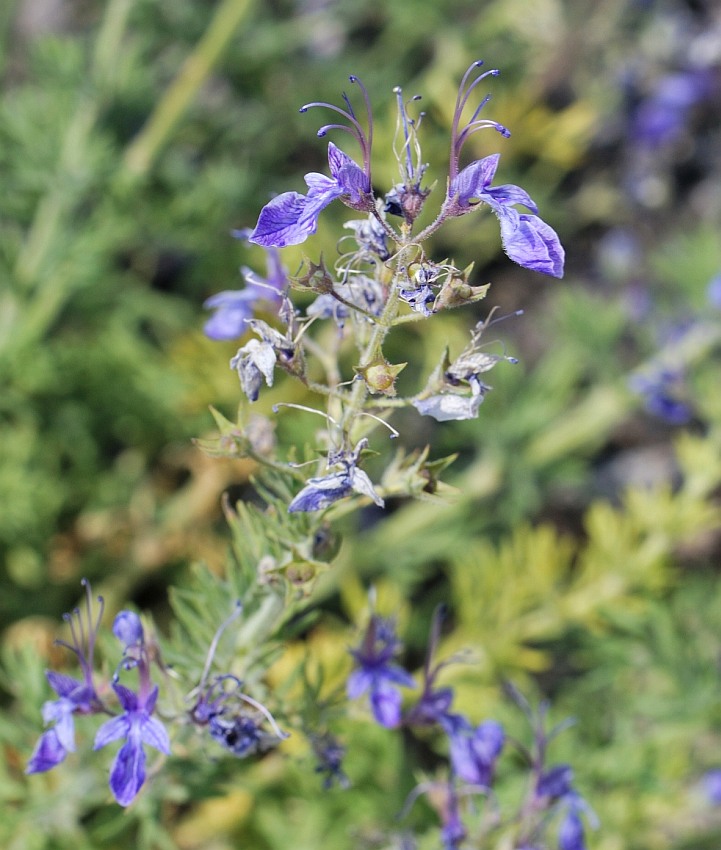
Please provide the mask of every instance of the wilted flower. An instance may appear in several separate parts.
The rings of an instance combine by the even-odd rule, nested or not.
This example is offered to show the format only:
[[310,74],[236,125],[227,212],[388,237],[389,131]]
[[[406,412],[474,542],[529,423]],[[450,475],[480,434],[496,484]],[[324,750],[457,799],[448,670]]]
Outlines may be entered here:
[[336,501],[355,492],[368,497],[379,507],[384,507],[384,501],[376,492],[367,474],[356,466],[361,453],[369,442],[364,438],[358,443],[353,451],[332,452],[328,459],[328,467],[339,466],[340,470],[321,477],[310,478],[307,483],[291,502],[288,508],[288,512],[310,512],[324,509]]
[[[481,349],[482,334],[493,321],[490,316],[486,320],[477,324],[472,333],[470,342],[456,360],[451,363],[446,352],[441,363],[431,376],[425,389],[412,403],[421,414],[430,416],[438,421],[463,420],[476,418],[480,405],[491,387],[480,379],[480,375],[490,371],[497,363],[504,361],[514,364],[518,362],[515,358],[505,355],[491,354]],[[463,391],[464,386],[470,388],[470,395]]]

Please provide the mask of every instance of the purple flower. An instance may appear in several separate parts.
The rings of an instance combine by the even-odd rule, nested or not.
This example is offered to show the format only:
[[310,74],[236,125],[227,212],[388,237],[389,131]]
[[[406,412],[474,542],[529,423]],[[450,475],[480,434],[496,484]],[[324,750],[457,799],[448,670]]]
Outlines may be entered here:
[[[447,215],[462,215],[470,211],[482,202],[490,207],[499,220],[504,251],[513,261],[526,268],[556,277],[562,278],[565,254],[555,231],[537,216],[537,207],[526,191],[512,183],[494,187],[490,185],[497,168],[500,154],[494,154],[470,164],[452,179],[449,186],[447,204]],[[519,212],[513,205],[521,205],[530,210],[531,214]]]
[[583,823],[575,807],[570,807],[560,825],[558,836],[558,846],[559,850],[586,850],[585,837]]
[[133,612],[124,610],[118,613],[114,620],[112,630],[114,635],[123,645],[126,650],[134,646],[142,644],[144,640],[144,634],[142,624],[138,615]]
[[655,371],[646,375],[634,375],[629,382],[631,389],[641,395],[646,411],[672,425],[681,425],[687,423],[691,418],[692,412],[690,406],[682,399],[681,394],[683,386],[683,373],[679,370],[661,366]]
[[711,804],[716,806],[721,805],[721,769],[714,769],[707,772],[702,779],[702,786],[708,800]]
[[454,787],[449,783],[448,793],[440,812],[442,824],[441,831],[441,838],[444,850],[458,850],[461,844],[466,838],[468,834],[460,815],[460,810],[458,796]]
[[[205,677],[200,686],[200,698],[190,713],[191,720],[199,726],[206,727],[214,740],[237,757],[241,758],[259,752],[267,751],[289,736],[282,732],[268,709],[260,703],[241,691],[241,682],[234,676],[227,674],[215,677],[207,687]],[[213,642],[214,646],[225,627],[237,615],[231,615],[219,629]],[[269,733],[263,727],[263,720],[267,721],[273,731]]]
[[94,689],[86,683],[53,671],[46,671],[46,676],[51,686],[59,696],[58,700],[44,702],[42,712],[44,724],[55,723],[53,727],[44,732],[37,744],[25,772],[29,774],[50,770],[64,760],[68,752],[75,752],[74,721],[73,714],[88,714],[98,709],[98,701]]
[[123,806],[129,805],[137,795],[146,778],[144,745],[150,746],[167,755],[170,754],[170,743],[166,729],[158,719],[152,716],[158,693],[157,685],[150,691],[143,694],[142,684],[140,695],[117,683],[113,683],[113,688],[124,711],[121,715],[109,720],[101,726],[97,733],[93,749],[99,749],[116,740],[126,740],[115,757],[110,774],[110,789],[118,803]]
[[453,729],[450,733],[450,756],[453,769],[456,775],[466,783],[489,788],[492,781],[496,761],[503,747],[505,736],[502,726],[495,721],[485,721],[474,729],[464,718],[458,717]]
[[318,173],[306,173],[305,180],[309,190],[306,196],[293,192],[284,193],[275,197],[262,209],[256,226],[249,238],[251,242],[267,247],[283,247],[302,243],[312,234],[316,232],[319,213],[335,199],[342,198],[346,204],[356,209],[368,210],[370,187],[368,176],[354,161],[329,141],[328,154],[331,178]]
[[568,765],[557,765],[543,772],[539,777],[536,785],[535,796],[540,799],[557,800],[573,793],[572,791],[573,769]]
[[598,819],[587,803],[577,792],[571,790],[561,798],[561,805],[565,807],[565,812],[559,827],[558,838],[558,850],[586,850],[584,823],[580,815],[583,811],[593,828],[598,828]]
[[55,723],[41,735],[26,768],[26,773],[31,774],[50,770],[65,759],[67,753],[75,751],[74,724],[74,715],[96,713],[102,709],[102,703],[97,695],[93,681],[93,660],[95,640],[103,611],[103,600],[98,596],[99,612],[96,618],[93,614],[91,590],[88,582],[84,578],[82,582],[86,592],[85,610],[77,608],[70,614],[64,615],[72,636],[72,642],[56,641],[76,654],[84,676],[81,681],[66,675],[52,671],[45,671],[48,682],[59,698],[45,703],[42,710],[44,724]]
[[368,497],[379,507],[384,507],[384,501],[376,492],[367,474],[356,466],[362,450],[367,446],[367,439],[362,439],[353,451],[333,453],[328,457],[328,466],[339,466],[340,470],[324,476],[311,478],[291,502],[288,508],[288,512],[310,512],[324,509],[336,501],[355,492]]
[[663,75],[656,82],[651,94],[639,104],[634,116],[631,131],[633,138],[641,144],[653,149],[676,141],[687,127],[692,108],[707,98],[712,93],[711,78],[705,71],[683,71]]
[[331,177],[313,172],[306,175],[305,181],[310,191],[304,196],[296,192],[284,193],[272,199],[261,211],[256,227],[248,237],[250,241],[265,247],[282,247],[302,243],[310,235],[316,232],[319,213],[334,200],[339,198],[349,207],[367,212],[373,212],[375,208],[371,189],[370,158],[372,139],[372,117],[368,94],[364,86],[354,75],[349,80],[358,85],[363,95],[367,113],[368,131],[364,131],[356,117],[349,98],[343,93],[346,109],[324,102],[315,102],[304,105],[299,111],[304,112],[313,107],[324,107],[339,114],[348,124],[328,124],[319,129],[318,136],[325,136],[330,129],[343,130],[355,138],[360,146],[363,158],[362,168],[330,141],[328,155]]
[[[488,76],[497,76],[500,72],[494,69],[479,74],[469,83],[472,72],[484,63],[477,61],[470,66],[462,79],[457,96],[452,127],[448,194],[444,207],[445,215],[458,216],[469,212],[482,202],[489,205],[499,220],[504,250],[509,258],[526,268],[557,277],[563,277],[564,251],[554,230],[537,216],[537,207],[526,191],[512,184],[495,187],[490,185],[495,174],[500,154],[495,154],[471,163],[459,173],[460,154],[465,143],[470,136],[483,129],[493,129],[505,137],[511,136],[507,128],[497,122],[478,118],[491,95],[483,98],[463,130],[459,129],[462,114],[475,87]],[[513,207],[517,204],[525,206],[532,214],[520,213]]]
[[343,759],[345,755],[345,749],[332,734],[327,733],[311,736],[311,742],[317,761],[315,772],[323,776],[323,790],[329,790],[335,782],[343,789],[350,787],[350,780],[343,770]]
[[712,278],[708,285],[707,292],[707,300],[711,307],[721,310],[721,272]]
[[[287,269],[282,265],[278,251],[271,247],[267,251],[267,270],[265,279],[244,265],[240,270],[247,286],[242,290],[223,291],[212,296],[204,302],[204,307],[216,311],[204,326],[204,333],[213,340],[235,339],[243,335],[247,329],[246,321],[252,317],[256,307],[261,303],[276,304],[280,299],[280,295],[286,288],[288,281]],[[239,238],[248,238],[251,230],[234,231]]]
[[401,707],[402,697],[396,686],[413,687],[415,682],[409,673],[393,662],[393,657],[399,646],[392,623],[373,614],[360,647],[351,651],[357,666],[348,678],[347,691],[349,699],[354,699],[369,691],[371,709],[376,722],[388,729],[399,725],[401,718]]

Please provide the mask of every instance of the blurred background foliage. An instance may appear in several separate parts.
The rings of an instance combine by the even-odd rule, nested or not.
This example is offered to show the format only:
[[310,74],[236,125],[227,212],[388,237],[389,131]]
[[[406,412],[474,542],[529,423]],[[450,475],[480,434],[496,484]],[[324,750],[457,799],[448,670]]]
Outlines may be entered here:
[[[294,743],[254,764],[226,759],[167,763],[162,778],[127,812],[109,806],[101,768],[71,757],[54,775],[23,777],[22,770],[37,733],[58,619],[77,599],[80,576],[88,576],[114,609],[129,603],[151,609],[162,631],[168,622],[167,590],[223,571],[230,537],[220,498],[247,496],[251,464],[205,457],[190,441],[213,433],[208,404],[234,418],[240,388],[226,365],[236,346],[204,339],[202,302],[212,293],[239,285],[239,265],[263,266],[262,252],[231,239],[230,229],[253,225],[261,205],[275,192],[301,188],[304,172],[324,169],[325,143],[315,139],[316,117],[297,113],[305,101],[338,99],[350,72],[364,80],[375,106],[374,182],[384,190],[395,182],[393,85],[423,96],[422,148],[440,199],[447,171],[449,126],[458,80],[474,58],[500,69],[486,113],[512,128],[511,140],[481,133],[468,146],[476,157],[502,151],[499,179],[525,187],[568,249],[564,281],[541,280],[502,257],[495,221],[466,216],[438,234],[434,253],[475,265],[476,283],[493,282],[488,302],[526,315],[501,324],[497,334],[521,364],[500,366],[478,420],[435,427],[408,413],[397,422],[409,450],[432,443],[434,455],[460,454],[447,477],[458,492],[445,506],[394,502],[382,520],[372,511],[342,523],[343,545],[313,604],[322,615],[273,660],[269,681],[290,697],[303,658],[328,695],[343,685],[352,628],[362,617],[369,582],[377,586],[379,609],[398,612],[409,664],[421,665],[432,608],[444,601],[450,609],[440,655],[469,651],[469,658],[444,670],[473,721],[494,715],[522,738],[528,734],[498,687],[509,678],[533,698],[550,697],[556,721],[572,714],[578,722],[554,744],[556,761],[569,760],[602,822],[589,844],[602,850],[718,847],[721,817],[705,804],[697,784],[704,770],[721,764],[721,507],[721,294],[709,284],[721,270],[721,16],[712,0],[394,0],[5,0],[0,9],[0,584],[3,672],[0,723],[0,845],[10,848],[252,848],[386,847],[388,830],[424,830],[436,821],[421,801],[398,823],[405,796],[433,762],[433,749],[375,728],[357,711],[337,711],[336,728],[347,744],[352,790],[321,791],[310,754]],[[411,327],[391,340],[389,353],[427,375],[445,342],[458,352],[485,304]],[[633,392],[629,378],[672,372],[672,395],[685,412],[682,424],[658,417],[658,396]],[[326,215],[306,254],[333,256],[347,210]],[[284,414],[277,424],[281,442],[303,441],[306,424]],[[256,405],[266,414],[277,400],[305,400],[282,381]],[[501,774],[500,794],[514,795],[521,775],[512,761]],[[221,613],[211,605],[202,628],[211,635]],[[181,657],[188,634],[178,629],[170,651]],[[284,261],[296,269],[303,252],[290,248]],[[438,846],[434,831],[421,846]]]

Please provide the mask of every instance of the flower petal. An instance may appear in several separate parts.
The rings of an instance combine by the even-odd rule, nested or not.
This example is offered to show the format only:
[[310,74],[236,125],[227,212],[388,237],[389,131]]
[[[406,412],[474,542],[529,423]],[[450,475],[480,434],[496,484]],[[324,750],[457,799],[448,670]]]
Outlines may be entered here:
[[502,206],[493,209],[500,222],[503,247],[509,258],[526,268],[559,278],[563,276],[565,254],[558,237],[554,230],[536,215],[520,214],[513,208]]
[[58,673],[54,671],[48,670],[44,673],[50,685],[60,697],[68,697],[72,698],[73,693],[85,687],[84,683],[64,674]]
[[109,783],[111,791],[117,802],[123,806],[129,805],[134,799],[145,781],[145,766],[146,756],[139,740],[132,738],[125,743],[118,752],[112,765]]
[[145,716],[141,722],[141,738],[143,743],[153,747],[166,755],[170,755],[170,741],[167,731],[164,726],[157,718],[150,716]]
[[289,505],[288,512],[307,512],[321,510],[336,501],[348,495],[352,489],[351,478],[346,471],[329,474],[331,475],[309,479],[306,485],[294,498]]
[[516,204],[520,204],[529,209],[532,213],[537,214],[538,210],[537,206],[525,190],[518,186],[513,184],[505,184],[497,187],[489,187],[482,195],[482,200],[492,205],[491,200],[506,206]]
[[361,194],[370,193],[370,187],[368,177],[362,168],[346,154],[330,141],[328,151],[328,157],[331,174],[341,189],[343,194],[350,194],[352,201],[358,201]]
[[385,680],[379,679],[371,690],[370,703],[374,718],[379,724],[387,728],[393,728],[399,725],[401,717],[401,710],[402,698],[400,692]]
[[426,398],[413,401],[413,406],[423,415],[429,416],[440,422],[449,421],[469,420],[477,417],[480,405],[484,398],[484,393],[478,393],[466,396],[455,393],[442,393]]
[[125,714],[107,720],[97,731],[93,749],[95,750],[99,749],[114,741],[127,737],[130,730],[130,722]]
[[48,771],[64,760],[67,754],[67,750],[62,744],[59,739],[55,729],[48,730],[42,734],[32,754],[25,771],[26,774],[30,774]]
[[351,474],[351,485],[353,490],[372,499],[375,504],[380,507],[384,507],[384,501],[376,492],[368,475],[362,470],[353,467]]
[[460,206],[468,206],[474,202],[478,202],[494,177],[501,154],[493,154],[482,159],[475,161],[467,166],[455,177],[449,188],[449,198],[456,198]]
[[248,238],[250,242],[266,247],[275,247],[279,248],[302,243],[311,233],[315,232],[315,221],[312,217],[304,216],[307,202],[306,197],[295,192],[289,192],[276,196],[262,209],[256,226]]

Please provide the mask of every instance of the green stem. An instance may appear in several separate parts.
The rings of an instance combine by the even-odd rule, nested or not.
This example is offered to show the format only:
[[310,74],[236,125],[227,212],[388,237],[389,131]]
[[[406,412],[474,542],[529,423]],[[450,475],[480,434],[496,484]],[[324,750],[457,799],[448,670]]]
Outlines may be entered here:
[[142,176],[148,172],[172,131],[197,94],[233,37],[237,29],[252,7],[253,0],[223,0],[217,9],[211,23],[193,52],[187,58],[178,74],[138,135],[125,151],[123,162],[126,171],[135,176]]

